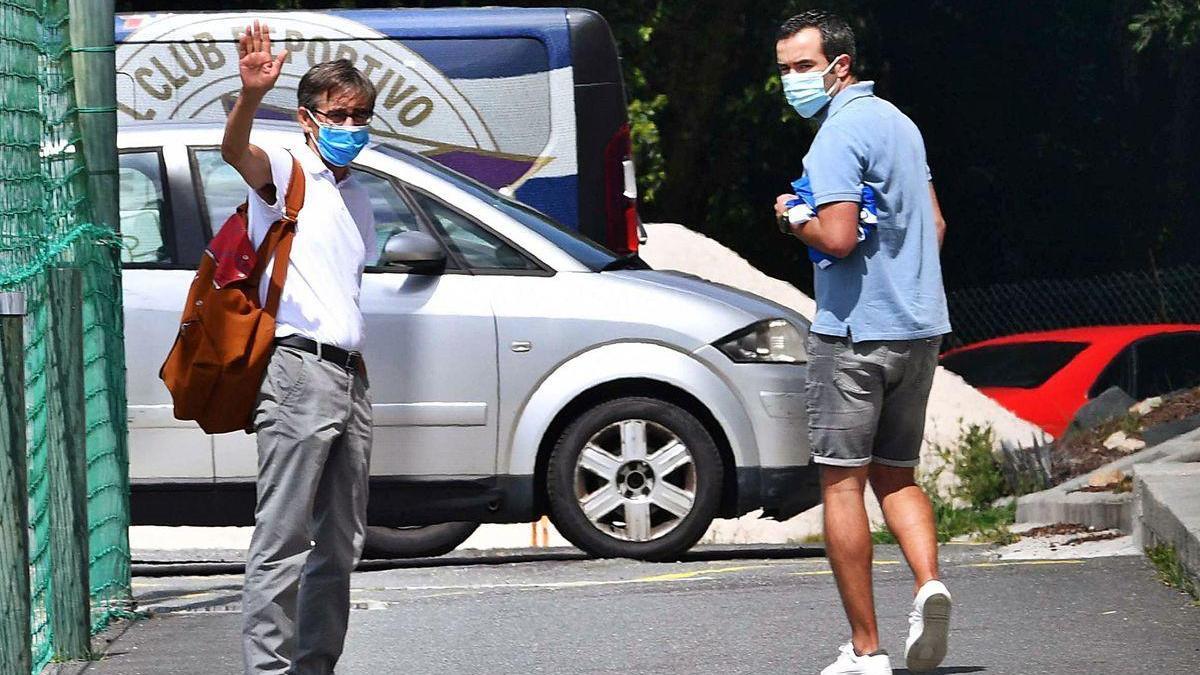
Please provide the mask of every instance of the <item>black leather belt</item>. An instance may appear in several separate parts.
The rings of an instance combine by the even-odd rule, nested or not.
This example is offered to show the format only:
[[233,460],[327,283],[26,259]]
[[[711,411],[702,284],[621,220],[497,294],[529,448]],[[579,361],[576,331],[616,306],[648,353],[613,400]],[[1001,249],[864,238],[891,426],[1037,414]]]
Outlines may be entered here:
[[360,352],[346,350],[332,345],[324,344],[303,336],[294,335],[275,339],[275,344],[304,351],[315,355],[322,359],[340,366],[349,371],[359,373],[363,372],[363,360]]

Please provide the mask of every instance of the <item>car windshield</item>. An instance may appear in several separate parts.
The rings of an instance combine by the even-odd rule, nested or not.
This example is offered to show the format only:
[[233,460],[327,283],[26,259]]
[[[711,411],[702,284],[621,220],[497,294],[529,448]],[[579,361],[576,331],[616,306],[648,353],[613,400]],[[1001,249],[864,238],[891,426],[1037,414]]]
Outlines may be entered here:
[[381,143],[375,149],[388,156],[418,167],[442,178],[496,208],[548,240],[592,271],[599,272],[611,267],[620,257],[593,241],[563,226],[548,216],[500,193],[484,184],[428,158]]
[[1035,388],[1043,384],[1087,347],[1087,343],[1075,342],[1054,342],[1046,341],[980,347],[948,355],[941,360],[941,365],[964,378],[973,387],[990,387]]

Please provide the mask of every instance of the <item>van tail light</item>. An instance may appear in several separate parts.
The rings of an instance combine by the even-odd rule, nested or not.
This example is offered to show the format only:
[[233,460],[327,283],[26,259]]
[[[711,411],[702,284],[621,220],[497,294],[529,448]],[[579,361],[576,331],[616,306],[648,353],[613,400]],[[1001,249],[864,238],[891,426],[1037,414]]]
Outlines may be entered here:
[[605,166],[607,246],[620,254],[634,253],[638,251],[640,240],[641,224],[638,208],[636,178],[632,156],[632,144],[629,124],[625,123],[620,127],[607,144],[605,151]]

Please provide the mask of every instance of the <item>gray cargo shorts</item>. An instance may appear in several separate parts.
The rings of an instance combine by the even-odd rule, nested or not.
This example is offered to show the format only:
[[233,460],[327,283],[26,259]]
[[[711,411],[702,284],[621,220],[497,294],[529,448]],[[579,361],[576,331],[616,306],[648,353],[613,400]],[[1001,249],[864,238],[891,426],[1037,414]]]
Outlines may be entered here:
[[850,342],[848,338],[809,333],[806,396],[810,441],[814,463],[846,467],[864,466],[872,462],[894,467],[916,467],[924,432],[926,410],[942,337],[911,340]]

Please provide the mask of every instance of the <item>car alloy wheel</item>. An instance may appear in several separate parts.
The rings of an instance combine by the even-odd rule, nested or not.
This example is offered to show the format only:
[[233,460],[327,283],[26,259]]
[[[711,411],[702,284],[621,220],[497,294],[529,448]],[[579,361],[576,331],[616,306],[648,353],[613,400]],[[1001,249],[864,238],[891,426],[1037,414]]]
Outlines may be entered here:
[[690,450],[678,436],[663,426],[646,420],[630,419],[611,424],[594,434],[578,456],[575,473],[576,497],[583,512],[596,528],[624,541],[644,542],[658,538],[675,529],[691,512],[695,504],[696,470]]
[[546,482],[550,516],[561,533],[578,547],[598,557],[623,557],[647,560],[675,559],[699,540],[717,514],[722,496],[724,470],[721,455],[706,427],[687,409],[668,401],[646,397],[628,397],[602,402],[580,414],[560,435],[548,462]]

